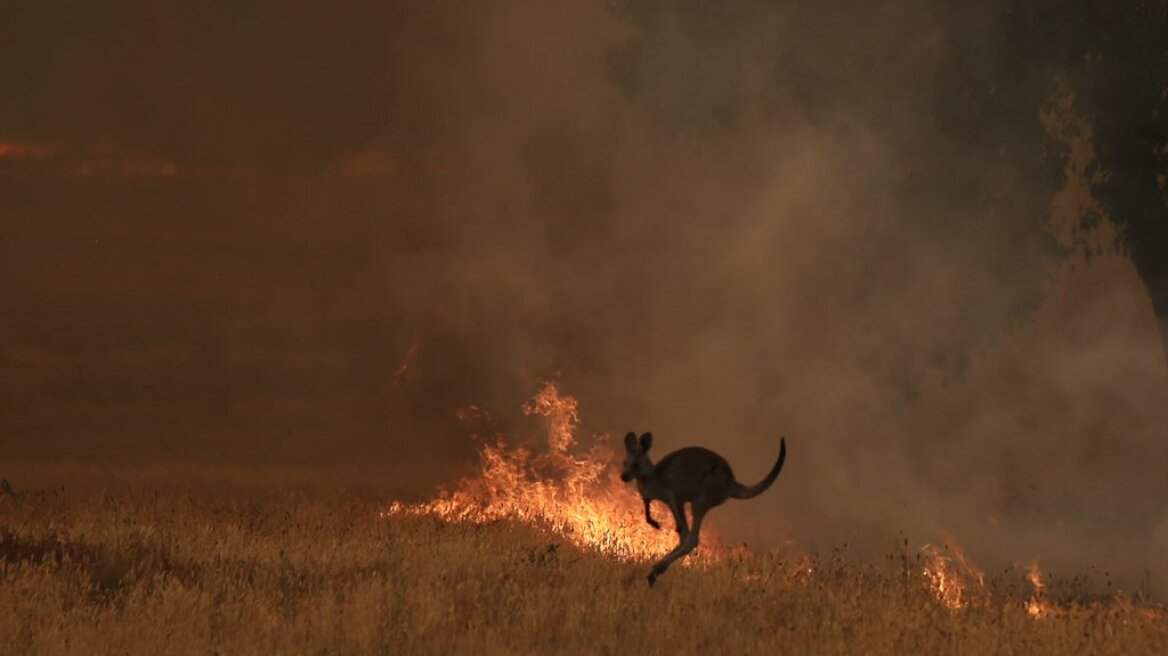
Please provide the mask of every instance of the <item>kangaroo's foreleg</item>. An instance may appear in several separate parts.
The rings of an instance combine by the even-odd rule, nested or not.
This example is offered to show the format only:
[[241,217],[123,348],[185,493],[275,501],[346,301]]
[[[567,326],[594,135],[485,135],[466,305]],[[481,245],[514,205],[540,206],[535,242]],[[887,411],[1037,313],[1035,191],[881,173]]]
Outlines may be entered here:
[[689,532],[688,524],[683,503],[672,502],[668,505],[674,517],[676,529],[679,537],[679,543],[685,540]]
[[647,497],[643,497],[645,517],[648,524],[655,529],[660,529],[660,525],[651,515],[651,499]]
[[670,552],[653,567],[648,577],[649,586],[652,586],[657,578],[666,571],[673,562],[685,556],[699,545],[699,533],[702,520],[708,508],[693,505],[693,525],[679,546]]

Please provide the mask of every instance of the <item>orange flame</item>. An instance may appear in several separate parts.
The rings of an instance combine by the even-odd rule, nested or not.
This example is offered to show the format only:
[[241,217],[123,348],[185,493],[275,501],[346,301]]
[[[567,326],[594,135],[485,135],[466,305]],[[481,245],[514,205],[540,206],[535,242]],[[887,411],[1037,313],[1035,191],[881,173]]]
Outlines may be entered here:
[[55,153],[53,148],[45,144],[30,142],[4,142],[0,141],[0,160],[9,159],[44,159],[51,156]]
[[983,603],[986,599],[984,580],[984,574],[969,561],[962,550],[951,539],[944,550],[951,552],[949,556],[933,545],[928,543],[922,547],[921,551],[925,558],[925,564],[922,571],[930,589],[939,602],[951,609],[962,609],[973,603]]
[[1046,597],[1046,585],[1036,559],[1029,567],[1027,578],[1034,589],[1034,594],[1025,604],[1026,609],[1031,618],[1040,619],[1051,616],[1053,612],[1053,607]]
[[[675,531],[651,529],[644,520],[642,502],[634,489],[621,481],[612,465],[619,455],[607,444],[607,436],[598,436],[582,458],[569,453],[576,444],[574,433],[579,420],[577,399],[561,393],[555,383],[547,383],[523,408],[524,414],[544,417],[548,426],[547,452],[536,454],[521,447],[508,447],[501,440],[480,450],[480,470],[477,476],[461,480],[452,491],[442,491],[436,499],[416,504],[392,503],[386,514],[426,515],[452,522],[484,523],[507,520],[532,524],[558,535],[576,545],[623,561],[641,561],[660,557],[678,545]],[[715,550],[703,545],[699,558],[709,560]],[[714,540],[703,535],[703,542],[717,544]]]

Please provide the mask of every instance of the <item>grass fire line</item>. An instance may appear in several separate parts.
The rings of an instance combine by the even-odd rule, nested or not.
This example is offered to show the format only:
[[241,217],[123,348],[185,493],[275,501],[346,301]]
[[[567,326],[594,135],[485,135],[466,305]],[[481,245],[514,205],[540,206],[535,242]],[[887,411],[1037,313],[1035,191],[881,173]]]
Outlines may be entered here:
[[[542,485],[559,500],[547,505],[560,522],[545,521],[537,510],[520,512],[512,495],[506,513],[483,504],[489,485],[458,487],[465,495],[432,507],[447,512],[388,512],[374,471],[359,479],[352,470],[210,467],[191,469],[177,463],[117,465],[9,461],[10,494],[0,496],[0,654],[24,655],[157,653],[226,654],[450,654],[630,653],[677,656],[715,651],[737,654],[813,653],[825,655],[935,653],[1168,654],[1168,624],[1161,608],[1139,598],[1074,600],[1065,593],[1066,577],[1047,577],[1041,594],[1023,580],[1025,568],[985,575],[952,544],[921,551],[901,541],[886,559],[854,559],[843,549],[824,555],[787,549],[763,551],[703,543],[689,567],[679,567],[654,589],[644,585],[644,564],[674,545],[675,536],[645,527],[635,491],[608,483],[613,473],[593,466],[576,490],[556,477]],[[612,494],[581,511],[569,507],[576,495],[596,495],[593,486]],[[1030,600],[1051,604],[1036,621]],[[525,477],[537,455],[520,457]],[[571,406],[535,403],[532,411]]]
[[[381,516],[430,516],[449,523],[487,524],[512,521],[547,531],[582,549],[621,562],[641,563],[656,560],[676,547],[676,534],[670,530],[654,530],[643,520],[643,508],[637,493],[620,480],[615,464],[620,459],[608,436],[596,436],[580,457],[572,453],[579,445],[574,433],[580,420],[578,401],[549,381],[522,407],[525,415],[542,417],[547,425],[547,449],[538,454],[521,447],[510,447],[500,439],[481,448],[479,473],[461,480],[429,501],[411,504],[394,501]],[[994,602],[984,572],[976,567],[951,535],[944,533],[945,547],[923,544],[918,553],[920,583],[941,606],[954,611],[990,607]],[[1056,617],[1063,613],[1048,597],[1047,586],[1035,560],[1024,575],[1034,591],[1022,604],[1028,617],[1038,620]],[[713,531],[706,530],[701,547],[682,563],[700,569],[734,560],[743,553],[724,544]],[[805,579],[816,574],[813,560],[804,553],[795,564],[788,560],[782,576],[788,579]],[[1140,615],[1149,619],[1165,618],[1163,610],[1147,607]],[[752,580],[759,580],[758,573],[742,574]]]
[[[480,468],[477,477],[465,478],[433,500],[417,504],[392,503],[385,515],[428,515],[452,522],[484,523],[507,520],[531,524],[553,533],[578,546],[621,561],[640,562],[661,556],[677,545],[673,531],[655,530],[643,522],[641,500],[620,478],[611,465],[617,458],[617,452],[606,439],[598,439],[580,457],[571,453],[577,442],[574,433],[579,420],[577,399],[561,393],[555,383],[548,383],[522,408],[525,414],[544,418],[548,427],[546,451],[536,454],[521,447],[509,447],[501,441],[483,446],[480,452]],[[697,560],[717,559],[720,551],[712,534]]]

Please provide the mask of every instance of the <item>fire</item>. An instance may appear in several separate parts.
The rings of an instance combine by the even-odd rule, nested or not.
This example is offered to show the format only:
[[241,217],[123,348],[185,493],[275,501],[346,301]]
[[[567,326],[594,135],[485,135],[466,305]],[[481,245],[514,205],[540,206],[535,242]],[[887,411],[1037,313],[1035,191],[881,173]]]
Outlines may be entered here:
[[964,608],[975,602],[984,602],[986,598],[984,574],[969,561],[962,550],[950,540],[945,550],[952,553],[948,555],[933,545],[927,544],[922,547],[921,551],[925,558],[925,564],[922,571],[930,589],[939,602],[951,609]]
[[565,454],[575,441],[573,433],[576,425],[579,421],[577,400],[569,395],[561,397],[557,387],[551,383],[545,383],[545,387],[522,408],[525,415],[540,415],[549,421],[549,446],[552,453]]
[[[476,476],[461,480],[451,491],[442,491],[436,499],[417,504],[392,503],[386,514],[427,515],[451,522],[486,523],[497,521],[516,521],[534,525],[558,535],[576,545],[623,561],[641,561],[660,557],[678,545],[676,533],[665,528],[654,530],[645,523],[641,501],[633,488],[621,482],[612,463],[618,462],[618,453],[609,446],[607,436],[598,436],[581,457],[573,455],[576,445],[575,430],[580,418],[577,399],[561,393],[555,383],[548,383],[522,408],[525,415],[542,417],[548,425],[547,450],[537,454],[521,447],[510,447],[501,441],[483,446],[480,452],[480,470]],[[709,559],[713,550],[703,545],[700,558]],[[656,513],[669,515],[658,506]]]
[[1034,589],[1034,595],[1026,602],[1025,606],[1028,613],[1031,617],[1038,619],[1049,617],[1052,613],[1054,609],[1046,597],[1046,586],[1041,571],[1039,570],[1037,560],[1030,564],[1027,577]]
[[9,159],[44,159],[49,157],[54,154],[54,149],[48,145],[31,142],[0,142],[0,160]]

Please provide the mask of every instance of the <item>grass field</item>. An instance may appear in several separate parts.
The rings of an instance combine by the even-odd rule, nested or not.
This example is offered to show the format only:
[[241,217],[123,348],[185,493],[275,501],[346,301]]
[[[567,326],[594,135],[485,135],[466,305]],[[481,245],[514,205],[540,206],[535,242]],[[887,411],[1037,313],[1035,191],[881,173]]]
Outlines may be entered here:
[[1168,654],[1168,621],[1148,606],[1113,600],[1075,606],[1066,600],[1057,616],[1035,621],[1023,607],[1030,591],[1017,573],[991,578],[989,603],[956,610],[945,608],[929,590],[917,552],[896,552],[877,562],[854,562],[834,553],[804,561],[776,553],[735,553],[715,563],[672,568],[653,589],[645,584],[646,565],[613,562],[531,528],[506,524],[450,525],[428,517],[380,517],[387,500],[357,488],[281,484],[278,477],[257,477],[248,485],[222,485],[213,476],[185,479],[159,474],[138,483],[85,480],[81,468],[60,488],[21,491],[0,501],[0,654],[409,654],[418,653],[775,654]]

